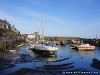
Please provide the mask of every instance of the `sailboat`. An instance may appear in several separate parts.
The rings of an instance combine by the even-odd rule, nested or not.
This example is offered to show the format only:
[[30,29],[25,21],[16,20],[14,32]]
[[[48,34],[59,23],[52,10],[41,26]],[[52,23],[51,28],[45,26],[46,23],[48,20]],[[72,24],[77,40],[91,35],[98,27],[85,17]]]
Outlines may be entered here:
[[[58,48],[57,47],[49,46],[48,44],[48,46],[44,44],[44,25],[45,23],[44,18],[43,16],[43,21],[42,34],[42,44],[39,44],[39,43],[36,45],[34,47],[35,50],[41,52],[57,52]],[[37,38],[37,43],[38,41],[38,36]]]

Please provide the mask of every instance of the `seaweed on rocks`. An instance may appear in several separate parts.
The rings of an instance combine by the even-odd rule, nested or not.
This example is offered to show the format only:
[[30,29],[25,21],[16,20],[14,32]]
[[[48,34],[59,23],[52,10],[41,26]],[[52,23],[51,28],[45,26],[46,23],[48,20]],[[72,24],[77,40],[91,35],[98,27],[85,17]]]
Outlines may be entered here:
[[19,69],[19,70],[12,73],[6,74],[7,75],[57,75],[57,72],[48,71],[40,70],[33,69],[25,68],[21,68],[23,69]]
[[68,57],[66,58],[60,60],[54,61],[51,62],[59,62],[70,59],[70,57]]
[[0,71],[6,69],[11,68],[15,66],[17,65],[11,63],[12,61],[12,60],[0,59]]
[[95,58],[91,60],[94,62],[90,65],[92,67],[100,70],[100,61]]
[[44,65],[44,67],[62,67],[72,65],[74,63],[67,63],[67,64],[55,65]]
[[29,55],[25,54],[21,54],[20,57],[21,58],[16,59],[16,63],[23,63],[32,62],[33,60],[33,58]]
[[[65,72],[72,72],[72,73],[67,74],[69,73],[64,73],[64,71],[60,71],[52,70],[45,70],[31,69],[27,68],[23,68],[21,69],[20,69],[14,72],[13,72],[5,75],[84,75],[83,73],[79,73],[78,72],[84,72],[88,72],[88,71],[82,68],[78,69],[70,70],[65,70]],[[86,73],[88,74],[84,74],[87,75],[100,75],[98,74],[94,74],[90,73],[92,74]],[[77,72],[78,73],[76,73],[73,72]]]
[[43,65],[43,69],[48,70],[62,70],[74,68],[75,67],[71,65],[74,63],[65,63],[67,64],[55,65]]

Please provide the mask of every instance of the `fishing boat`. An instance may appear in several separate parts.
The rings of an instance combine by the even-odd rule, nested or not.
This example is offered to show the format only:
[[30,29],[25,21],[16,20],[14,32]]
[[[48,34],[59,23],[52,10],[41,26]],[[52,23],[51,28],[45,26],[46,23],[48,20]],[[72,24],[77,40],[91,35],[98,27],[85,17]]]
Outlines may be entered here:
[[23,43],[20,44],[15,46],[18,48],[23,46],[25,44]]
[[70,49],[78,49],[76,44],[71,44],[70,47]]
[[30,50],[34,49],[34,44],[32,42],[31,45],[30,43],[28,47],[29,49]]
[[56,52],[58,49],[59,48],[55,47],[48,45],[44,45],[44,22],[45,24],[44,19],[43,17],[43,23],[42,36],[42,44],[39,44],[38,41],[38,36],[37,39],[37,45],[34,46],[34,50],[42,52]]
[[60,45],[60,42],[57,42],[56,45]]
[[82,45],[78,45],[77,48],[80,50],[94,50],[95,48],[96,47],[89,44],[80,44]]
[[60,45],[62,46],[67,45],[62,41],[60,41]]
[[31,50],[34,48],[34,44],[33,41],[29,41],[27,42],[28,46],[28,49]]

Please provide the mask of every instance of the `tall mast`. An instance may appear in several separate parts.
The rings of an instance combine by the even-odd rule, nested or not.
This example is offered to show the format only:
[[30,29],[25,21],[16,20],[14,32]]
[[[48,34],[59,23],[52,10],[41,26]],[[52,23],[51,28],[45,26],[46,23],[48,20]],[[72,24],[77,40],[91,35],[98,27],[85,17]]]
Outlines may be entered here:
[[39,28],[39,16],[38,18],[37,29],[37,43],[38,45],[38,40]]
[[96,41],[97,39],[97,33],[96,35]]
[[44,44],[44,31],[45,21],[45,17],[43,17],[43,21],[42,30],[42,38]]

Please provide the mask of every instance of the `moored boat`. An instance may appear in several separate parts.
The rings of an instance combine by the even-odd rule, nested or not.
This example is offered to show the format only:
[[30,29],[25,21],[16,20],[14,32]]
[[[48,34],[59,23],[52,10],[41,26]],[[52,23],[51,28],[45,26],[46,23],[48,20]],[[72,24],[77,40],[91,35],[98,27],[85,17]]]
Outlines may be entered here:
[[60,45],[60,42],[57,42],[56,45]]
[[65,46],[66,45],[65,42],[61,41],[60,44],[61,46]]
[[41,45],[38,45],[34,46],[34,49],[39,51],[52,52],[57,51],[59,49],[56,47],[48,46],[40,44]]
[[70,46],[71,49],[78,49],[77,46],[78,45],[72,44]]
[[76,47],[80,50],[94,50],[95,48],[96,47],[88,44],[81,44],[83,45],[79,45]]
[[46,45],[49,43],[45,43],[44,36],[44,22],[45,24],[44,19],[43,17],[43,23],[42,36],[42,44],[38,43],[38,36],[37,39],[37,45],[34,46],[34,50],[35,50],[39,52],[55,52],[53,53],[57,52],[58,48],[56,47],[50,46],[52,45]]
[[18,48],[19,47],[21,47],[25,44],[23,43],[20,44],[15,46]]
[[20,45],[15,46],[18,48],[24,46],[20,44]]
[[30,50],[34,49],[34,45],[36,44],[33,43],[32,43],[28,44],[29,51]]

